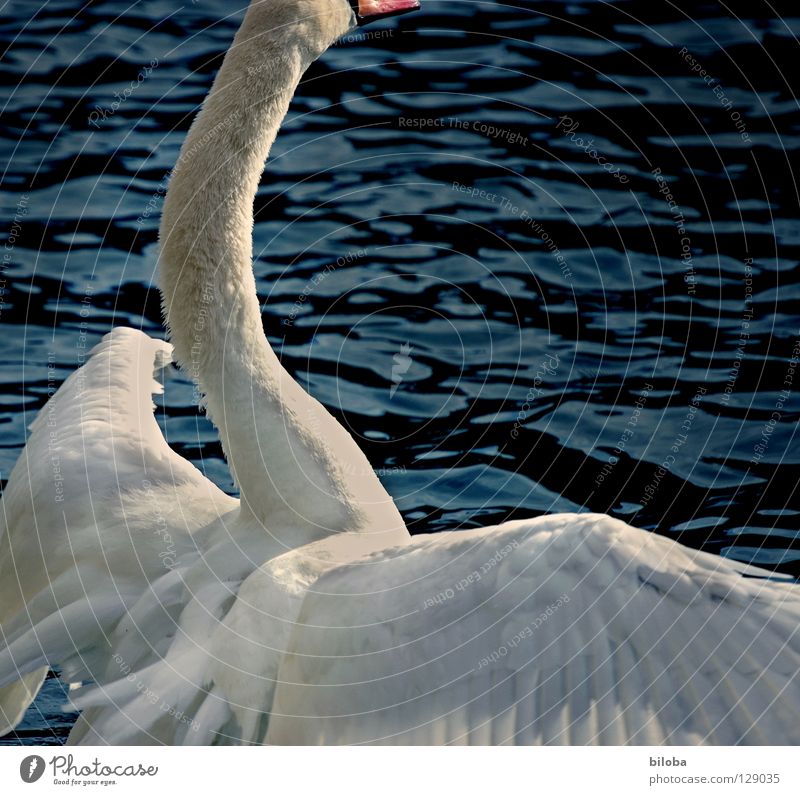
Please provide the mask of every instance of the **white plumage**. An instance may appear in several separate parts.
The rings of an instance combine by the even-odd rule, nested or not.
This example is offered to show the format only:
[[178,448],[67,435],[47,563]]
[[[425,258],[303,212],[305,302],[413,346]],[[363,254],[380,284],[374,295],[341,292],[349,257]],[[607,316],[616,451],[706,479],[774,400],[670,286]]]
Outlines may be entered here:
[[800,740],[797,718],[800,641],[795,631],[800,614],[800,597],[795,586],[745,579],[725,561],[632,528],[607,516],[566,514],[440,537],[420,536],[408,546],[326,572],[306,598],[281,667],[267,740],[278,743],[347,742],[573,744],[791,743]]
[[0,537],[0,733],[14,727],[35,695],[49,666],[59,666],[83,712],[70,737],[72,743],[462,743],[573,744],[799,743],[800,590],[760,571],[687,548],[598,514],[568,514],[510,523],[493,528],[410,539],[398,512],[349,434],[285,372],[263,337],[251,269],[251,206],[262,165],[303,69],[354,22],[347,0],[281,0],[253,4],[186,144],[172,181],[162,224],[161,287],[178,358],[202,386],[243,499],[228,497],[168,447],[152,414],[153,374],[170,360],[171,346],[130,329],[114,330],[43,408],[3,496]]

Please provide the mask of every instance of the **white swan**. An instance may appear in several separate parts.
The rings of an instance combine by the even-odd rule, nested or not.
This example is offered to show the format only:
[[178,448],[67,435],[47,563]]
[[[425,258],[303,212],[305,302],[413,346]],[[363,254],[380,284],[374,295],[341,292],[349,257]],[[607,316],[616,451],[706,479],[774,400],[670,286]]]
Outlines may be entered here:
[[[34,697],[49,666],[59,666],[64,681],[85,684],[73,692],[81,717],[69,737],[72,743],[799,743],[800,590],[792,584],[742,576],[742,567],[599,515],[558,515],[467,532],[409,538],[402,519],[350,435],[282,369],[263,335],[251,263],[252,203],[268,152],[304,69],[356,22],[347,0],[255,0],[183,148],[164,207],[159,278],[177,360],[200,382],[242,497],[230,499],[167,446],[152,415],[153,373],[170,359],[170,346],[131,329],[117,329],[44,407],[3,495],[0,560],[0,729],[10,731]],[[361,0],[362,13],[400,12],[416,4],[410,0]]]

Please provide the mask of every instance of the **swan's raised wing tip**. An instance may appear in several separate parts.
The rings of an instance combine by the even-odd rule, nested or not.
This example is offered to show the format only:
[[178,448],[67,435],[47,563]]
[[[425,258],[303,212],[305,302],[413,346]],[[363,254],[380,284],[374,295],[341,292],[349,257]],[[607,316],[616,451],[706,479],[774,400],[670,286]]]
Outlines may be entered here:
[[146,353],[152,355],[154,363],[154,370],[157,371],[167,366],[173,359],[173,346],[164,340],[153,338],[140,329],[122,326],[116,327],[106,334],[98,345],[92,351],[92,355],[99,353],[113,346],[121,344],[128,348],[132,346],[138,347],[141,353]]

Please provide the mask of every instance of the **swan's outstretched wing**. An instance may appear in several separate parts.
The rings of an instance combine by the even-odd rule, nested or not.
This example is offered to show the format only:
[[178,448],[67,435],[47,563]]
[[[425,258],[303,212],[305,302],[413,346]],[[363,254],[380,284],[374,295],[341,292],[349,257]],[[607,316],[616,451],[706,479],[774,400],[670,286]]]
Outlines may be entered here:
[[744,577],[732,563],[598,515],[566,515],[512,523],[484,530],[416,538],[410,548],[382,553],[323,574],[306,597],[281,666],[266,738],[267,743],[372,743],[663,744],[800,743],[800,586]]
[[197,546],[193,534],[236,505],[193,466],[169,449],[153,415],[152,394],[161,391],[153,372],[169,362],[171,346],[132,329],[119,328],[104,338],[85,365],[71,375],[45,406],[32,425],[30,437],[0,502],[0,735],[14,726],[37,691],[48,665],[60,664],[68,680],[89,679],[108,662],[107,634],[149,584]]
[[157,580],[120,622],[110,640],[114,655],[98,685],[83,687],[75,695],[74,704],[85,711],[69,739],[70,743],[126,745],[151,744],[257,744],[262,741],[271,706],[279,666],[306,594],[323,573],[381,547],[382,535],[337,534],[276,556],[276,544],[261,527],[256,533],[242,532],[221,539],[198,559]]

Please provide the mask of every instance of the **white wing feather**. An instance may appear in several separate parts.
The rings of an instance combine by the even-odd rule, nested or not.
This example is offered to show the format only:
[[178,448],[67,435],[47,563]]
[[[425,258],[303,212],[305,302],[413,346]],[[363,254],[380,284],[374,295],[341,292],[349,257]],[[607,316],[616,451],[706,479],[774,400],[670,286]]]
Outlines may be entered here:
[[0,734],[12,728],[37,692],[48,664],[61,664],[66,680],[94,679],[108,661],[107,635],[150,583],[198,545],[194,534],[238,505],[168,447],[154,417],[151,395],[161,389],[152,374],[169,362],[171,346],[132,329],[120,328],[105,337],[83,367],[70,376],[33,422],[29,440],[9,480],[0,505],[0,699]]
[[[125,677],[112,665],[102,684],[80,690],[75,702],[87,710],[71,742],[158,743],[663,744],[798,743],[800,592],[791,584],[741,575],[740,566],[602,516],[586,514],[539,518],[482,530],[416,538],[408,546],[368,553],[366,536],[340,535],[269,559],[268,547],[244,546],[236,566],[228,542],[180,572],[180,585],[163,577],[120,624],[110,643],[122,659],[140,660]],[[160,605],[178,605],[174,618]],[[269,560],[253,571],[252,560]]]
[[74,705],[85,710],[77,728],[70,735],[71,744],[256,744],[262,742],[272,702],[278,669],[307,592],[322,574],[379,547],[381,535],[339,534],[276,556],[274,542],[263,528],[254,533],[233,523],[229,527],[230,536],[176,572],[172,581],[162,576],[131,610],[110,639],[113,657],[99,684],[83,688],[73,697]]
[[554,516],[450,535],[417,537],[407,549],[386,552],[324,574],[307,595],[281,666],[266,739],[267,743],[675,744],[800,743],[800,634],[800,593],[796,586],[762,579],[745,579],[727,560],[695,551],[602,515]]

